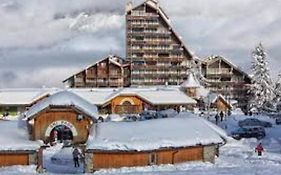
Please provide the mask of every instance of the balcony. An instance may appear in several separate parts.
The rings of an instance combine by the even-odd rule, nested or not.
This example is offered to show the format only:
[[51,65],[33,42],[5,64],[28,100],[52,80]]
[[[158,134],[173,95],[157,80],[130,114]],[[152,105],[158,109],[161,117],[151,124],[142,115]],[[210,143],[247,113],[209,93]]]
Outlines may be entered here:
[[228,75],[232,75],[232,70],[229,68],[219,68],[221,69],[217,68],[208,68],[207,70],[207,74],[213,74],[217,75],[221,74]]
[[120,73],[110,73],[109,76],[109,78],[121,78],[122,76],[122,74]]

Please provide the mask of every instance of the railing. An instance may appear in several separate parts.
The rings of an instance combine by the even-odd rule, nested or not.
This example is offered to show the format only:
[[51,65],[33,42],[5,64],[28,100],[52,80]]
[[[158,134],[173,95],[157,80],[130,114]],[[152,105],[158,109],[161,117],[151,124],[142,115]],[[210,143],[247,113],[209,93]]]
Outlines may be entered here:
[[221,69],[217,68],[208,68],[210,69],[206,69],[208,70],[207,73],[208,74],[232,74],[232,73],[231,69],[227,68],[219,68]]

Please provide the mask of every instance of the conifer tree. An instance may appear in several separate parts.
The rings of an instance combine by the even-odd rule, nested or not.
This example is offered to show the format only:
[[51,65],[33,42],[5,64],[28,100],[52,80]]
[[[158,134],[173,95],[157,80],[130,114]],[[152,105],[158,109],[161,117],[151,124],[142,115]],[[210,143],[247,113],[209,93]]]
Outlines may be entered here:
[[251,96],[252,97],[250,101],[250,108],[255,108],[259,111],[260,111],[267,108],[272,106],[272,101],[274,97],[272,79],[271,81],[270,73],[268,65],[267,55],[261,43],[255,48],[255,49],[252,54],[252,56],[254,60],[252,63],[252,68],[251,66],[252,72],[252,86],[250,90]]

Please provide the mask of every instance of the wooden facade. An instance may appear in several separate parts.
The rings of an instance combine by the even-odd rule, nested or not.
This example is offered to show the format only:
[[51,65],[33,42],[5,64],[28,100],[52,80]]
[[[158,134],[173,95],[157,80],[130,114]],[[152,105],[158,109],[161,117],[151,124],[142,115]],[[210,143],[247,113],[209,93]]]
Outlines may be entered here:
[[251,85],[251,80],[249,76],[231,63],[222,57],[220,56],[214,56],[208,58],[202,62],[202,73],[207,84],[207,88],[216,93],[221,94],[229,101],[232,100],[237,100],[239,104],[239,105],[242,109],[247,107],[249,95],[248,92],[250,83]]
[[21,165],[29,165],[29,157],[27,153],[0,153],[0,166],[4,166]]
[[6,166],[21,165],[27,165],[36,164],[37,162],[37,153],[35,150],[33,151],[13,150],[15,151],[0,151],[0,167]]
[[144,102],[139,97],[135,96],[119,96],[111,100],[111,112],[117,114],[137,114],[142,112],[143,110],[143,106]]
[[90,172],[95,171],[100,169],[113,168],[130,167],[145,166],[167,164],[174,164],[181,163],[189,161],[208,161],[213,162],[216,154],[216,149],[215,145],[207,146],[199,145],[193,147],[171,148],[155,150],[147,151],[121,151],[115,150],[117,151],[95,150],[87,150],[86,155],[88,160],[86,163],[86,172]]
[[169,109],[175,109],[176,111],[180,111],[180,108],[183,107],[186,109],[193,110],[195,106],[196,105],[190,104],[152,104],[144,99],[137,95],[121,95],[114,98],[104,105],[99,109],[100,113],[115,114],[138,114],[142,113],[144,110],[155,110],[157,111]]
[[215,107],[219,113],[221,111],[225,113],[226,113],[231,110],[231,105],[224,100],[226,99],[224,99],[220,96],[218,96],[216,100],[212,105],[211,103],[211,107]]
[[108,56],[107,58],[103,59],[74,75],[63,81],[69,87],[73,88],[106,87],[126,87],[130,85],[130,65],[128,62],[117,56]]
[[[63,107],[50,107],[40,112],[35,116],[28,121],[28,123],[34,123],[29,125],[30,132],[32,141],[33,140],[42,140],[47,143],[51,141],[50,139],[51,139],[50,131],[54,128],[59,125],[65,125],[71,129],[73,136],[73,143],[84,143],[87,141],[89,133],[89,129],[90,129],[93,123],[92,118],[88,116],[82,112],[78,110],[73,107],[61,106]],[[77,135],[73,133],[73,132],[77,132]],[[79,116],[84,116],[80,119]]]

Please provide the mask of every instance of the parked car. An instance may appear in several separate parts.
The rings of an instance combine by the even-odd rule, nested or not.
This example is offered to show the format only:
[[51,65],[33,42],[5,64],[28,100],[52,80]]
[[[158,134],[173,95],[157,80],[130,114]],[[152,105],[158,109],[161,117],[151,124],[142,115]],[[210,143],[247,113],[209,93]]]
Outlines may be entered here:
[[157,118],[157,112],[153,110],[147,110],[143,111],[140,115],[141,119],[144,120],[148,120],[152,119]]
[[281,117],[279,117],[275,119],[275,123],[278,125],[280,125],[281,123]]
[[234,132],[233,131],[231,135],[233,138],[238,140],[242,138],[255,138],[260,139],[264,138],[266,134],[265,131],[264,127],[262,126],[244,126],[246,127],[241,127],[235,131]]
[[248,118],[244,120],[238,122],[238,124],[240,127],[249,126],[259,126],[268,127],[272,127],[272,124],[270,122],[264,121],[254,118]]

